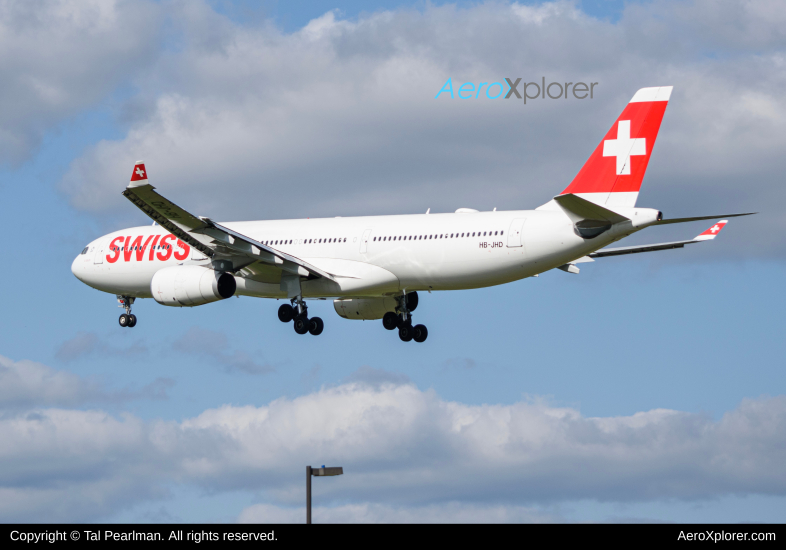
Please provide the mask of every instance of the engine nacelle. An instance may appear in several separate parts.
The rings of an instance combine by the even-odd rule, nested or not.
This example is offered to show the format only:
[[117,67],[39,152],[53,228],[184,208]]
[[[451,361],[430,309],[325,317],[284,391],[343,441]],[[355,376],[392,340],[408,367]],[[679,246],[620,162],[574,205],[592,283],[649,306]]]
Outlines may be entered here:
[[218,272],[209,268],[191,265],[192,266],[176,266],[164,268],[155,273],[151,281],[151,292],[153,297],[159,304],[176,307],[191,307],[205,304],[234,296],[236,289],[236,281],[232,274],[224,272]]
[[381,319],[388,311],[395,311],[397,304],[396,300],[391,297],[381,297],[377,298],[364,298],[338,299],[334,300],[334,307],[337,313],[342,317],[347,319],[364,320],[372,320]]

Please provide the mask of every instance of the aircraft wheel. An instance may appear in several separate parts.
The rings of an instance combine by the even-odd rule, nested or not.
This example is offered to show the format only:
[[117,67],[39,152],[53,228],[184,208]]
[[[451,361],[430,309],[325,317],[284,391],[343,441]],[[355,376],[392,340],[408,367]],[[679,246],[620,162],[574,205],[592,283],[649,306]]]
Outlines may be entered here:
[[388,330],[393,330],[397,328],[399,323],[399,318],[397,314],[393,312],[388,312],[384,315],[382,320],[384,328]]
[[407,342],[411,341],[414,335],[414,331],[413,327],[409,324],[403,324],[399,329],[399,336],[402,341]]
[[305,334],[309,331],[309,327],[310,323],[308,318],[303,316],[298,316],[294,321],[294,329],[296,333],[301,335]]
[[318,317],[310,318],[308,331],[315,336],[321,334],[324,328],[324,324],[321,318]]
[[293,320],[295,316],[295,310],[290,304],[284,304],[279,307],[278,312],[278,317],[281,322],[287,323]]
[[121,327],[128,327],[130,322],[129,315],[125,314],[121,314],[119,318],[119,323]]
[[137,321],[137,319],[135,315],[133,314],[129,314],[128,316],[129,320],[128,323],[128,327],[133,327],[136,325]]
[[419,324],[413,328],[414,333],[413,338],[416,342],[421,343],[426,340],[428,335],[428,331],[425,325]]
[[414,312],[418,306],[419,300],[417,292],[414,291],[407,294],[407,307],[410,312]]

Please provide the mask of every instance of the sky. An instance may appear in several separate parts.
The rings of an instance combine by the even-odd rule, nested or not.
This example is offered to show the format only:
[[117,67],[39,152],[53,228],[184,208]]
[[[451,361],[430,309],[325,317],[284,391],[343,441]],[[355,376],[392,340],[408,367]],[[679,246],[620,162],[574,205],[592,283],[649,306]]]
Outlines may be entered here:
[[[314,522],[782,522],[786,520],[786,386],[784,328],[786,257],[783,184],[786,106],[786,6],[776,1],[528,2],[383,2],[104,1],[0,2],[0,198],[6,235],[0,325],[0,522],[304,522],[306,464],[344,466],[344,476],[314,480]],[[574,275],[558,271],[490,289],[422,294],[415,319],[429,326],[429,339],[423,345],[405,344],[375,321],[349,321],[336,316],[330,301],[310,301],[309,310],[326,321],[320,337],[300,336],[276,319],[277,302],[244,297],[193,308],[166,308],[150,300],[136,301],[134,329],[120,329],[115,297],[89,288],[73,277],[69,264],[87,243],[109,232],[150,222],[121,196],[135,160],[143,159],[159,192],[196,214],[224,221],[308,217],[535,208],[565,188],[637,89],[661,84],[675,86],[637,204],[676,217],[755,211],[757,216],[733,219],[715,241],[678,250],[597,260]],[[598,82],[592,99],[513,101],[435,97],[449,77],[454,84],[501,81],[505,79]],[[709,226],[698,222],[650,228],[624,241],[628,245],[692,238]]]

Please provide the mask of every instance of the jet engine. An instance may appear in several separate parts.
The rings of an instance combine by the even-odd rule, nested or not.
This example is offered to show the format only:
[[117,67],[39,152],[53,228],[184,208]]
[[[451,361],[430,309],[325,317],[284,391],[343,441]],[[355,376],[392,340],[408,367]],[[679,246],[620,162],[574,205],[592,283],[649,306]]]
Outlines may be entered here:
[[342,317],[347,319],[362,320],[370,320],[381,319],[388,311],[395,311],[397,304],[396,300],[391,297],[381,297],[377,298],[364,298],[338,299],[334,300],[334,307],[337,313]]
[[232,274],[224,272],[219,272],[209,268],[191,265],[192,266],[176,266],[164,268],[155,273],[151,282],[151,292],[153,297],[159,304],[176,307],[191,307],[205,304],[234,296],[236,289],[236,281]]

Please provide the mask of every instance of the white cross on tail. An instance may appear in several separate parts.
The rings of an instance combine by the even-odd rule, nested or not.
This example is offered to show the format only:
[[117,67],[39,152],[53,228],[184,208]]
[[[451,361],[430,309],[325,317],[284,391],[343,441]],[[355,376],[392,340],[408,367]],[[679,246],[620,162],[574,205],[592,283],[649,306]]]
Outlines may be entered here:
[[141,178],[144,177],[144,171],[140,169],[142,168],[137,168],[136,171],[137,175]]
[[616,175],[630,175],[630,156],[646,154],[646,142],[645,138],[630,138],[630,120],[622,120],[618,121],[617,140],[604,140],[603,157],[616,156]]

